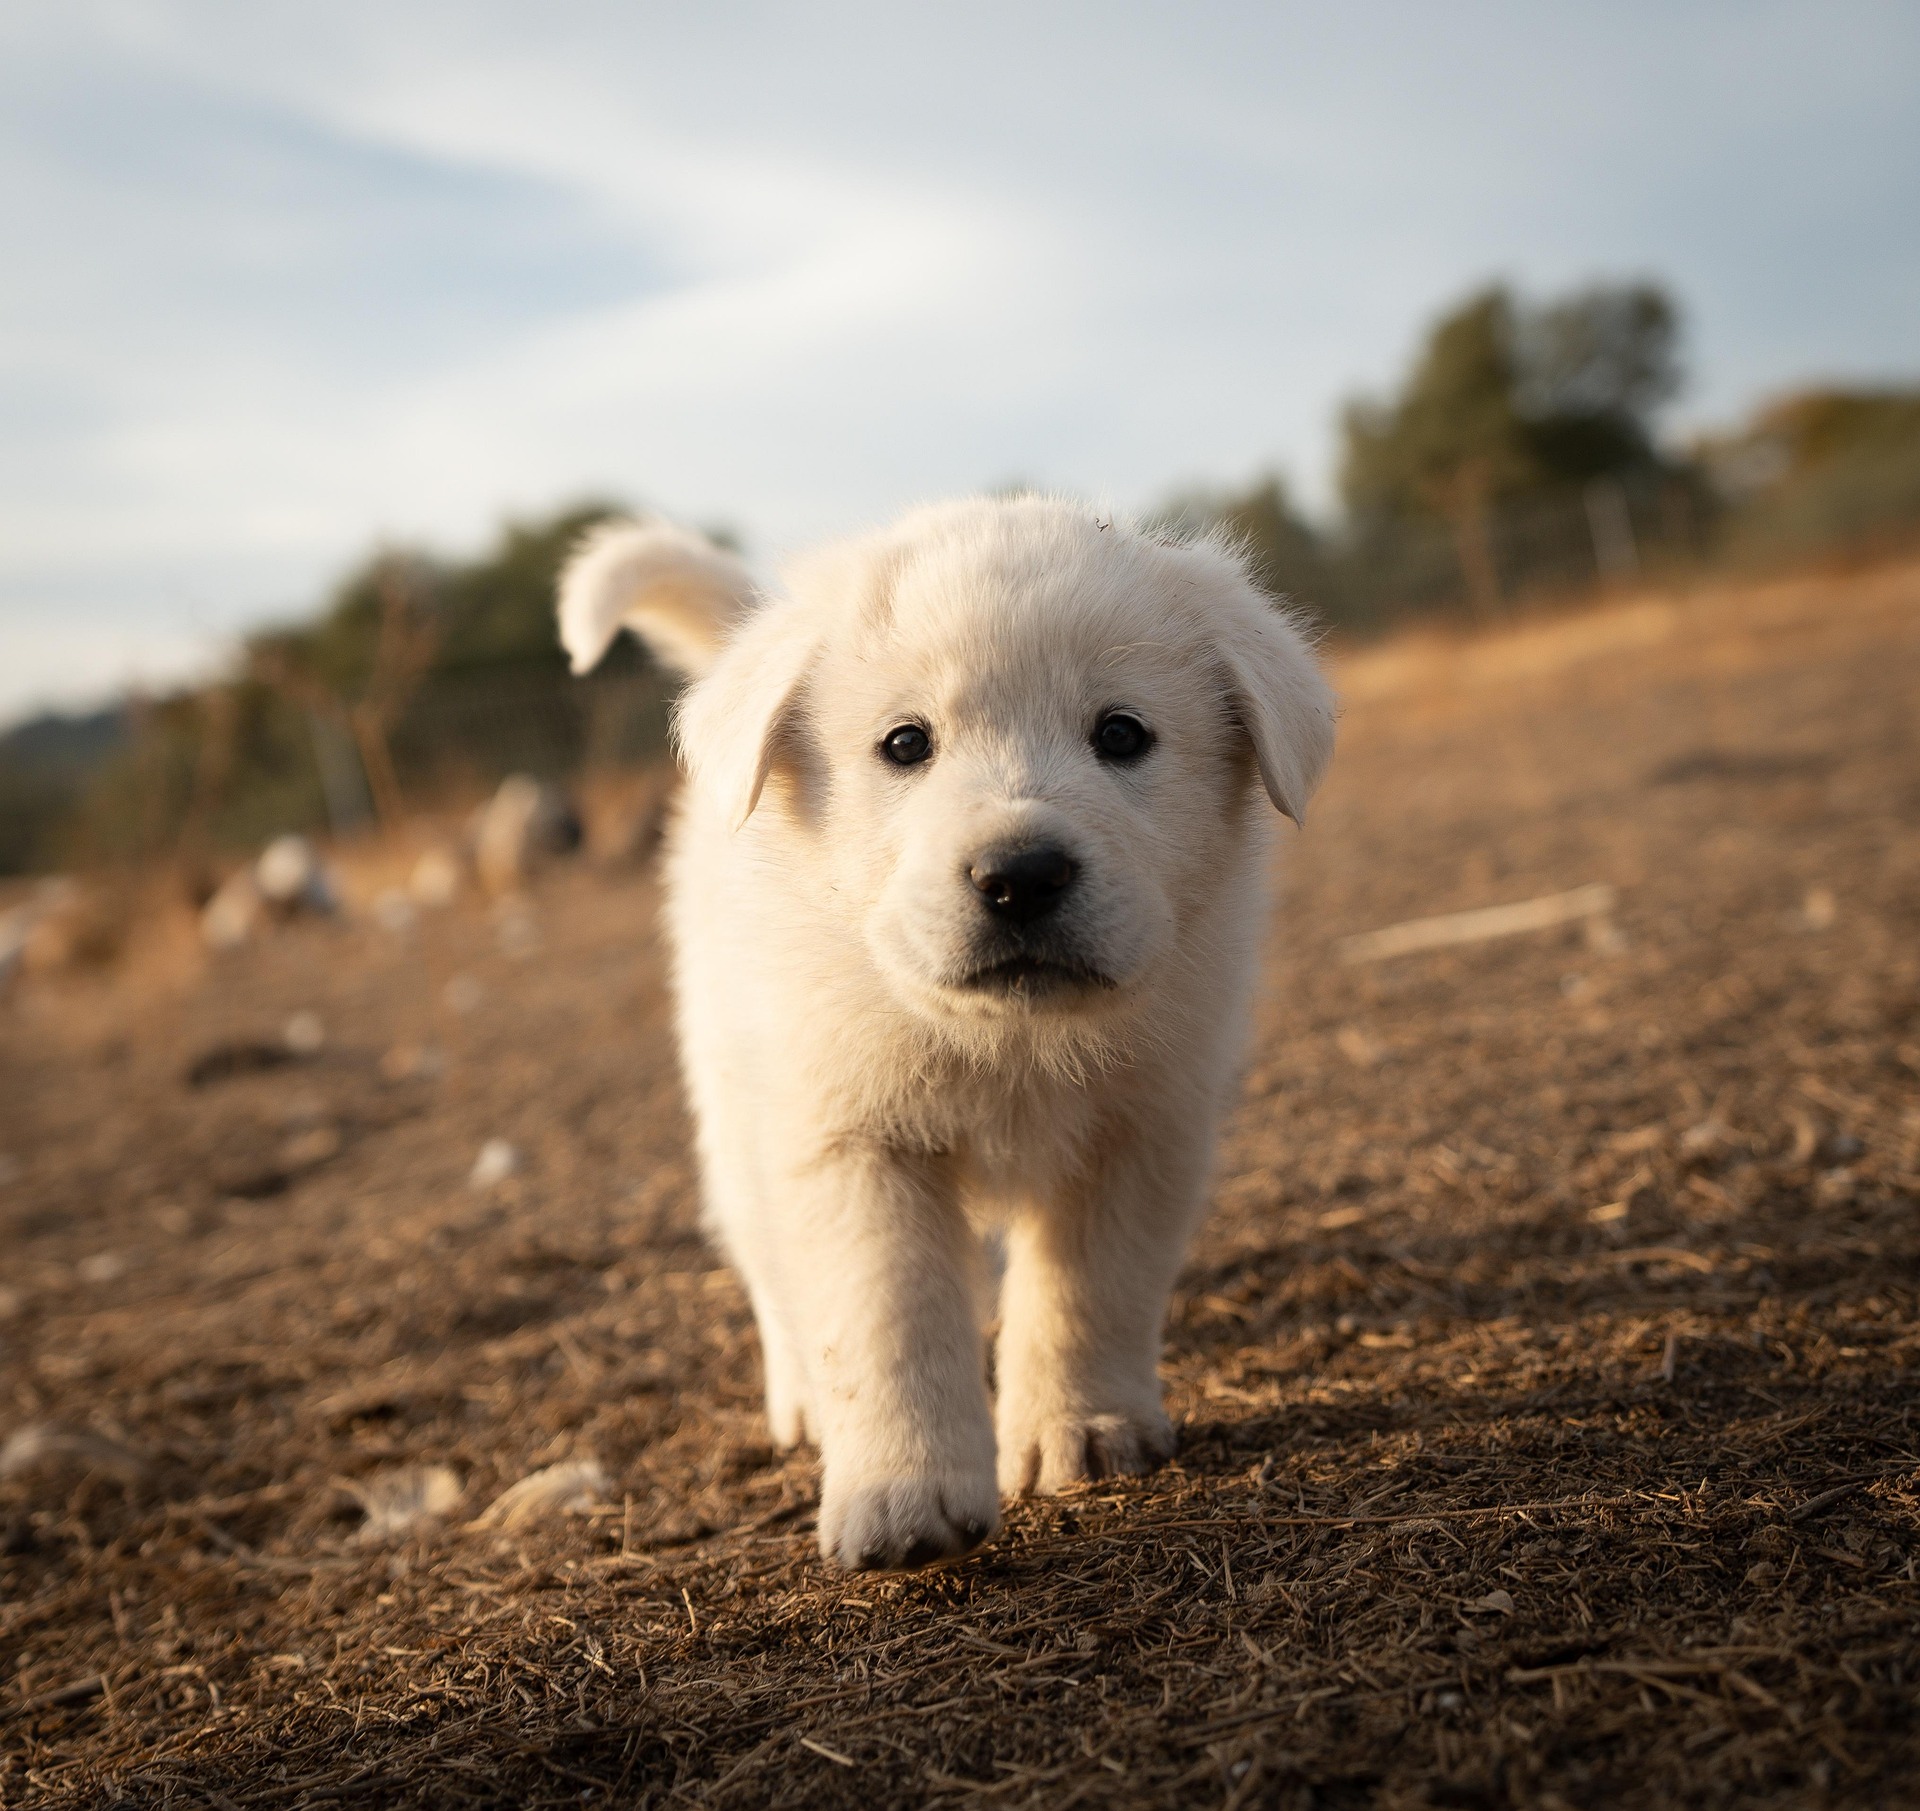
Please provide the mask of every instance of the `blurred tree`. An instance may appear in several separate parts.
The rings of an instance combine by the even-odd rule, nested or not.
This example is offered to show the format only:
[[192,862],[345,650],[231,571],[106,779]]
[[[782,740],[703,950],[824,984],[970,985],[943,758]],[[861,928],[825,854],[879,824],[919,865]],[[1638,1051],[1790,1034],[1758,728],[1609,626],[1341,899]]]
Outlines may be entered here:
[[373,683],[385,640],[391,666],[396,614],[431,628],[435,649],[430,668],[437,674],[504,666],[566,669],[554,621],[554,584],[567,552],[586,529],[618,511],[603,502],[570,507],[545,520],[506,523],[494,548],[476,561],[454,564],[414,550],[389,548],[376,554],[341,582],[317,620],[257,634],[248,646],[255,659],[328,688],[344,700],[357,697]]
[[52,713],[32,718],[0,734],[0,875],[20,874],[50,867],[70,856],[74,811],[97,770],[121,751],[129,738],[128,710],[118,705],[95,713],[72,715]]
[[1770,476],[1786,482],[1804,478],[1827,466],[1854,457],[1902,457],[1920,438],[1920,391],[1815,388],[1790,394],[1763,407],[1734,441],[1772,449],[1776,469]]
[[1741,430],[1703,442],[1698,452],[1727,506],[1722,550],[1740,564],[1775,564],[1782,560],[1837,553],[1856,555],[1910,546],[1920,535],[1920,390],[1815,388],[1791,394],[1763,406]]
[[1340,481],[1343,500],[1359,533],[1377,532],[1401,518],[1435,515],[1449,523],[1475,609],[1489,614],[1499,602],[1499,582],[1488,533],[1487,514],[1493,500],[1523,487],[1536,477],[1517,403],[1518,380],[1512,300],[1502,287],[1477,294],[1436,323],[1398,398],[1389,405],[1357,400],[1346,411]]
[[406,813],[392,741],[419,689],[431,681],[510,673],[529,680],[543,674],[557,681],[567,668],[556,634],[553,599],[557,574],[569,550],[589,526],[615,512],[612,505],[588,502],[540,521],[506,523],[494,549],[478,560],[457,565],[413,550],[383,550],[347,577],[317,621],[258,634],[248,644],[249,670],[309,716],[318,759],[328,759],[328,744],[350,737],[379,816],[391,826]]
[[544,666],[563,673],[567,663],[557,639],[554,609],[555,585],[567,554],[587,529],[620,511],[610,504],[597,502],[574,506],[538,522],[508,522],[490,555],[465,566],[436,568],[432,602],[441,627],[437,670],[445,672],[501,665]]
[[[43,864],[54,850],[89,859],[174,852],[191,879],[209,869],[216,849],[257,844],[280,830],[345,824],[340,802],[364,785],[384,819],[401,814],[403,773],[425,787],[487,785],[547,750],[561,763],[579,739],[581,708],[554,631],[554,585],[567,552],[586,528],[614,511],[608,504],[591,503],[504,527],[495,546],[471,562],[452,562],[409,549],[383,549],[346,577],[317,616],[251,636],[239,670],[204,686],[130,707],[117,740],[59,776],[59,792],[17,838],[0,835],[0,866]],[[0,807],[19,773],[39,784],[20,736],[0,738]],[[646,664],[636,645],[621,645],[606,664],[615,674],[639,675]]]
[[1383,537],[1424,517],[1447,523],[1472,602],[1484,614],[1499,605],[1501,587],[1489,520],[1494,507],[1661,465],[1652,434],[1655,411],[1678,387],[1677,314],[1666,294],[1651,285],[1596,286],[1536,309],[1522,308],[1503,285],[1482,290],[1442,317],[1431,330],[1396,398],[1355,400],[1344,412],[1340,486],[1353,537]]
[[1279,476],[1271,473],[1241,496],[1224,498],[1216,519],[1219,525],[1247,550],[1255,579],[1273,596],[1309,603],[1326,601],[1329,573],[1315,532],[1294,507]]
[[1652,437],[1654,416],[1680,387],[1677,314],[1671,300],[1657,286],[1598,286],[1516,317],[1516,402],[1538,471],[1547,483],[1573,484],[1655,467],[1661,462]]
[[1260,477],[1244,492],[1194,491],[1173,499],[1152,518],[1157,526],[1179,534],[1220,532],[1245,551],[1253,577],[1271,595],[1308,606],[1323,616],[1332,616],[1332,575],[1317,533],[1295,508],[1278,473]]
[[357,579],[348,594],[313,631],[257,636],[248,651],[249,672],[309,714],[318,759],[329,733],[351,739],[380,819],[391,829],[405,819],[405,805],[391,751],[390,734],[435,658],[443,629],[434,605],[432,573],[424,561],[388,557]]
[[1358,398],[1344,410],[1340,490],[1347,509],[1355,519],[1443,510],[1441,498],[1469,468],[1478,471],[1487,487],[1512,488],[1534,476],[1518,411],[1512,300],[1504,289],[1492,288],[1473,297],[1435,323],[1397,398],[1389,402]]

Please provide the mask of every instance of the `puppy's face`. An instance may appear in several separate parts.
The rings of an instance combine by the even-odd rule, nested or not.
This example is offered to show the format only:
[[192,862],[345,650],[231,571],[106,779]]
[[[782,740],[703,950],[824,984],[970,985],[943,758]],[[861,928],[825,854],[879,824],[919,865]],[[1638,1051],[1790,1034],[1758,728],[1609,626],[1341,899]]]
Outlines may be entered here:
[[[1084,1013],[1116,1006],[1171,960],[1220,887],[1244,883],[1248,814],[1260,809],[1256,721],[1283,720],[1279,738],[1300,750],[1292,783],[1303,795],[1317,769],[1330,712],[1309,656],[1279,614],[1248,587],[1233,560],[1214,551],[1168,548],[1065,505],[1029,502],[973,505],[907,523],[895,538],[840,554],[804,575],[785,611],[799,669],[772,729],[767,764],[784,778],[775,807],[791,816],[833,904],[900,996],[924,1012],[961,1016]],[[1275,659],[1299,697],[1253,699]]]
[[1246,765],[1226,722],[1220,688],[1147,599],[1091,597],[1082,572],[1014,572],[952,558],[917,561],[898,574],[886,618],[825,656],[810,701],[830,773],[825,841],[877,962],[901,990],[941,1009],[966,1012],[1082,1008],[1129,987],[1168,953],[1197,893],[1219,878],[1223,842],[1247,804]]

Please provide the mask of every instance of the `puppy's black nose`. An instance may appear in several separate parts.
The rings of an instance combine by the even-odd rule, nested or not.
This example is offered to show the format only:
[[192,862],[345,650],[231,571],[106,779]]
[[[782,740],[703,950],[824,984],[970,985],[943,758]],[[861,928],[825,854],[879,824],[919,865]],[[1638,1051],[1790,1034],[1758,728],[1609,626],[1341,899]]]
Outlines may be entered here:
[[1076,865],[1063,849],[1052,846],[988,852],[976,860],[969,869],[969,878],[991,914],[1016,923],[1026,923],[1050,912],[1062,901],[1076,874]]

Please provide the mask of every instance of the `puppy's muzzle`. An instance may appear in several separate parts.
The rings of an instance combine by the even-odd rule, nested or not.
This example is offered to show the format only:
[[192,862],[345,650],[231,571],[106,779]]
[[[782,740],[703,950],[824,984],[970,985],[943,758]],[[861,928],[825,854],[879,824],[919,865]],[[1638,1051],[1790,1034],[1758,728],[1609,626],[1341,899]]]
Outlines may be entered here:
[[995,919],[1015,925],[1024,925],[1049,915],[1064,902],[1074,882],[1078,866],[1064,849],[1051,844],[1033,847],[987,851],[975,859],[968,869],[970,880],[986,911]]

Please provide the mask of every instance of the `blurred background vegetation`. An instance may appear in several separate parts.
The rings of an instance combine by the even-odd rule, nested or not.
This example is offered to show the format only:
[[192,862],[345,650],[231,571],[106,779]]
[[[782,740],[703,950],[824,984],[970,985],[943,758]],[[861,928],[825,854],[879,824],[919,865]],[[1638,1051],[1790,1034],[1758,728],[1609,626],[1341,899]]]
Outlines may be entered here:
[[[1679,311],[1658,286],[1622,283],[1533,304],[1496,285],[1467,298],[1436,321],[1394,395],[1353,400],[1342,416],[1338,515],[1311,522],[1272,473],[1240,489],[1176,495],[1155,516],[1171,532],[1225,531],[1245,546],[1261,583],[1307,609],[1337,636],[1364,637],[1418,616],[1479,622],[1609,585],[1896,555],[1920,547],[1920,391],[1809,389],[1766,405],[1745,425],[1681,448],[1662,438],[1659,415],[1683,383]],[[225,674],[163,697],[131,698],[91,715],[37,717],[0,737],[0,874],[171,857],[200,885],[211,881],[223,851],[252,848],[282,830],[352,830],[471,800],[511,771],[552,778],[649,761],[663,753],[669,686],[628,638],[590,680],[571,680],[553,631],[552,586],[565,553],[585,528],[620,507],[602,500],[505,527],[491,550],[465,564],[404,547],[379,551],[344,579],[312,619],[256,633]]]

